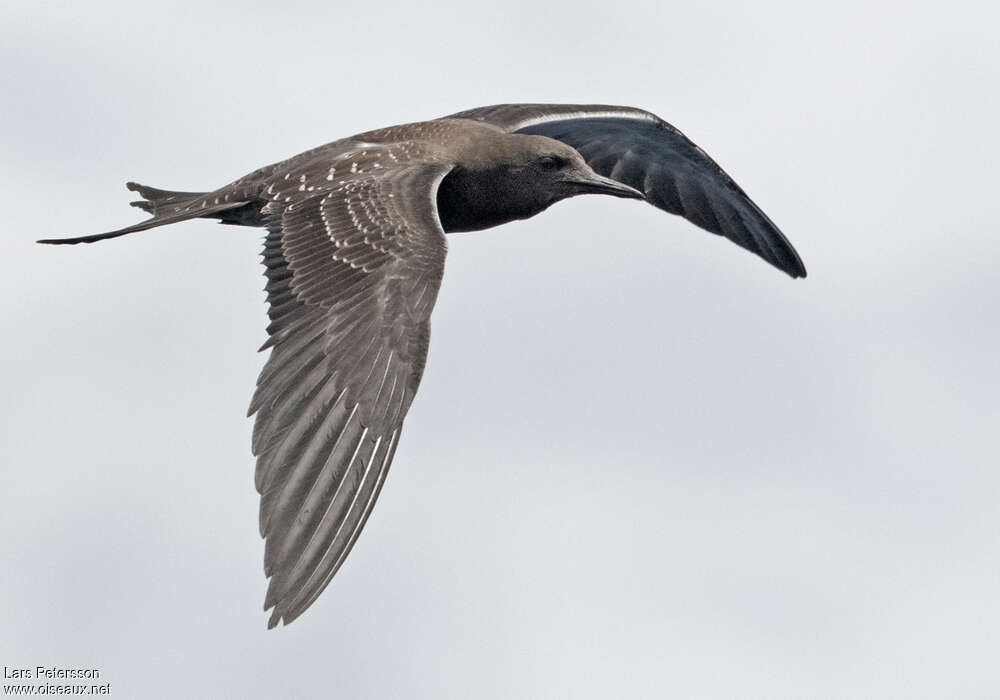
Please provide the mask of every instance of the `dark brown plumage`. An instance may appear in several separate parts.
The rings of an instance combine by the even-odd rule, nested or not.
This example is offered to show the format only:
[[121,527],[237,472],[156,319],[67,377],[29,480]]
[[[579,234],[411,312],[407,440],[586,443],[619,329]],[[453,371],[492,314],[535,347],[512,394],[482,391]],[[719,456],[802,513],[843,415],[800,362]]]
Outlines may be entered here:
[[264,609],[274,608],[268,626],[294,620],[317,598],[345,559],[369,515],[393,457],[404,418],[417,390],[427,354],[431,313],[443,274],[447,232],[477,230],[535,215],[557,201],[579,194],[603,193],[646,200],[748,249],[795,278],[806,274],[798,255],[776,227],[710,158],[675,129],[648,112],[625,107],[565,105],[503,105],[472,110],[443,119],[381,129],[331,143],[254,172],[212,192],[171,192],[129,183],[144,199],[134,203],[153,217],[119,231],[43,243],[88,243],[193,218],[215,218],[224,223],[268,228],[263,260],[266,267],[270,353],[249,410],[256,415],[253,436],[257,488],[261,494],[260,531],[266,539],[265,572],[270,579]]

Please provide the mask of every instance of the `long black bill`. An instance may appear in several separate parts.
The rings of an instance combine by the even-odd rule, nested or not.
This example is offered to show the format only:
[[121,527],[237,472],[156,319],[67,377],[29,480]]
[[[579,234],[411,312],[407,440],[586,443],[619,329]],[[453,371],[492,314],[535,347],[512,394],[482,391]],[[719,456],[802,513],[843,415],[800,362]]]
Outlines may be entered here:
[[625,184],[610,178],[599,175],[595,173],[585,180],[574,180],[573,184],[580,194],[605,194],[624,198],[645,199],[645,195],[638,190]]

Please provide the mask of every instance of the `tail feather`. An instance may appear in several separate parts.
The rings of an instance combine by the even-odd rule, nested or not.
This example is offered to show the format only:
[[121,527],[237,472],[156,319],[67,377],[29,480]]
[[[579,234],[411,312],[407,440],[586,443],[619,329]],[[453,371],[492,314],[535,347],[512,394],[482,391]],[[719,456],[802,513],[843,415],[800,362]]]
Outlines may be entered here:
[[[130,203],[152,214],[152,218],[134,225],[108,232],[77,237],[39,240],[41,244],[66,244],[89,243],[109,239],[136,232],[196,218],[218,218],[226,222],[233,219],[234,210],[241,210],[250,204],[249,200],[220,202],[212,193],[167,191],[130,182],[126,185],[129,190],[137,192],[146,199]],[[238,213],[243,214],[245,209]]]
[[143,185],[133,182],[127,182],[126,186],[128,190],[137,192],[145,199],[130,203],[131,205],[142,209],[156,216],[156,215],[176,213],[209,193],[203,192],[188,192],[163,190]]

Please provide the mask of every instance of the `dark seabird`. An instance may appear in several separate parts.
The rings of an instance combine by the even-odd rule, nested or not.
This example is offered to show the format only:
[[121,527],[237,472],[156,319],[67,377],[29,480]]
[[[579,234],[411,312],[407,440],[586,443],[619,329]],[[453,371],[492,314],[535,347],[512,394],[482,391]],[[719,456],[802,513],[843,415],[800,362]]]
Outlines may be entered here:
[[807,275],[799,256],[777,227],[706,153],[672,126],[649,112],[625,106],[512,104],[474,109],[436,120],[386,128],[335,141],[258,170],[211,192],[165,191],[128,182],[144,199],[133,203],[153,216],[138,224],[107,233],[39,242],[56,244],[92,242],[199,217],[268,229],[263,253],[267,282],[269,357],[258,380],[248,415],[256,414],[252,441],[268,578],[265,610],[273,608],[268,627],[293,621],[311,605],[343,563],[373,507],[398,444],[403,420],[418,388],[428,349],[431,313],[443,275],[447,233],[479,230],[535,215],[561,199],[591,193],[641,199],[744,247],[794,278]]

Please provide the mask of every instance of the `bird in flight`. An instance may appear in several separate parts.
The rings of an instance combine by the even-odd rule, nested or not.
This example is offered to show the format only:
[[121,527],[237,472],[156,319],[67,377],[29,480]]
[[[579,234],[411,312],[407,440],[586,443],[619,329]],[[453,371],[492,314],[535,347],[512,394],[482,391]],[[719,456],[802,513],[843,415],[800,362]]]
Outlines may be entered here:
[[315,601],[345,560],[372,510],[398,444],[402,424],[419,385],[427,354],[431,312],[443,277],[447,233],[480,230],[535,215],[559,200],[582,194],[603,194],[644,200],[743,247],[794,278],[807,275],[799,256],[776,226],[705,152],[656,115],[636,108],[598,105],[508,104],[467,110],[444,118],[375,130],[329,143],[254,172],[211,192],[169,191],[128,183],[144,199],[131,203],[153,215],[139,224],[106,233],[38,242],[52,244],[89,243],[195,218],[219,219],[221,223],[267,228],[263,257],[267,281],[269,357],[259,377],[248,415],[255,415],[251,450],[256,457],[255,485],[260,494],[260,533],[265,539],[265,575],[270,579],[263,609],[272,611],[267,627],[294,621]]

